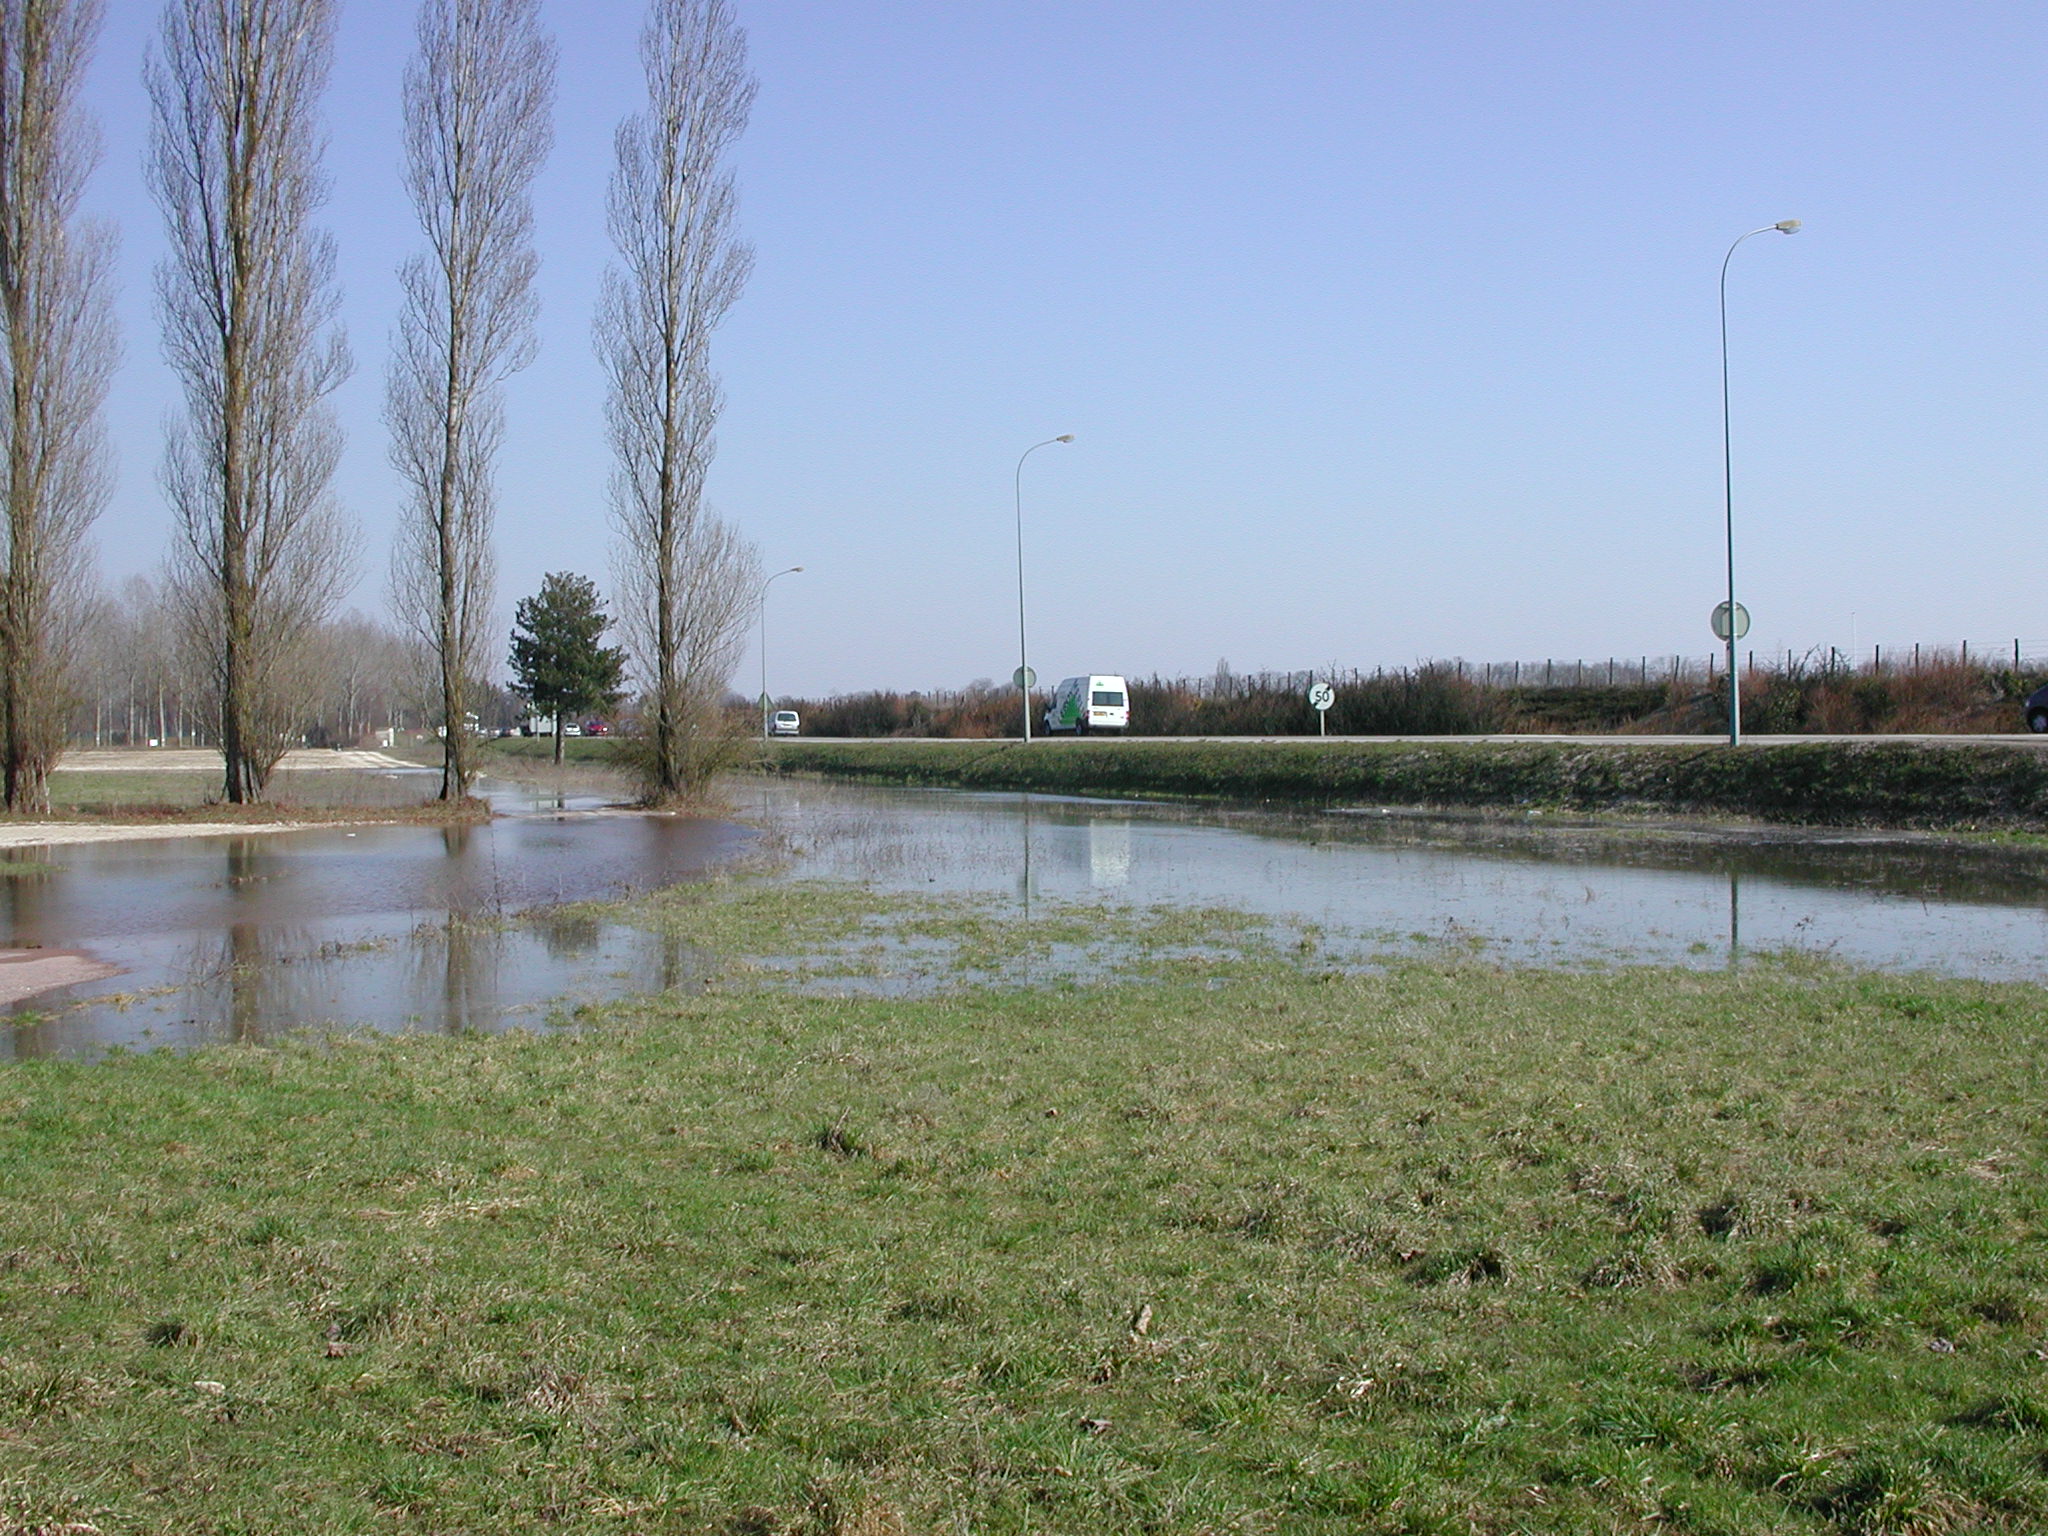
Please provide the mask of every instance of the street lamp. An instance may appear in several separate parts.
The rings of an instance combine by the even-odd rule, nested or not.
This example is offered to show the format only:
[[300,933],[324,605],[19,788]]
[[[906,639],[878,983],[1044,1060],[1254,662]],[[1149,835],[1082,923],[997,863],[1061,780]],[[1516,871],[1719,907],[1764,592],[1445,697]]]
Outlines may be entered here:
[[770,711],[770,699],[767,687],[766,640],[766,605],[769,585],[781,576],[802,572],[805,567],[797,566],[778,571],[764,580],[761,585],[759,604],[762,731],[764,743],[769,739]]
[[1026,634],[1025,580],[1021,491],[1021,477],[1025,460],[1040,448],[1056,443],[1072,443],[1074,434],[1063,434],[1033,445],[1023,453],[1018,460],[1015,478],[1015,492],[1019,609],[1020,660],[1017,678],[1021,698],[1023,733],[1023,741],[1028,744],[1031,738],[1030,680]]
[[1789,235],[1798,233],[1801,227],[1800,220],[1788,219],[1748,232],[1730,245],[1720,273],[1720,320],[1724,431],[1724,501],[1727,573],[1726,632],[1729,699],[1728,728],[1730,746],[1740,745],[1740,699],[1737,643],[1745,627],[1738,621],[1743,616],[1736,599],[1732,503],[1732,461],[1729,392],[1729,368],[1727,311],[1727,274],[1735,249],[1752,236],[1775,231]]

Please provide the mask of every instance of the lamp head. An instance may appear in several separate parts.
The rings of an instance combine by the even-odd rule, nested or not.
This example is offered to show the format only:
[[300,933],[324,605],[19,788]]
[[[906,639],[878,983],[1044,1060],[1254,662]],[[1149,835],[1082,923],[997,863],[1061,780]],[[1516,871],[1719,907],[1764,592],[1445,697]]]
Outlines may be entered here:
[[1773,227],[1780,232],[1790,235],[1798,233],[1802,227],[1801,221],[1796,219],[1788,219],[1776,223]]
[[1075,440],[1074,434],[1069,433],[1057,436],[1054,440],[1061,443],[1070,443]]

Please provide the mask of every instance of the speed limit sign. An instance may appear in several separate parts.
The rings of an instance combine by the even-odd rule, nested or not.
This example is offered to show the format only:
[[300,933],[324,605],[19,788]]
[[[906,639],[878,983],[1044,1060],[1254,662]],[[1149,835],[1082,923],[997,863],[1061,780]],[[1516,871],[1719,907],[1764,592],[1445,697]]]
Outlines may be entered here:
[[1327,735],[1327,712],[1334,702],[1335,692],[1333,684],[1326,681],[1319,681],[1312,684],[1308,691],[1308,702],[1317,711],[1320,735]]

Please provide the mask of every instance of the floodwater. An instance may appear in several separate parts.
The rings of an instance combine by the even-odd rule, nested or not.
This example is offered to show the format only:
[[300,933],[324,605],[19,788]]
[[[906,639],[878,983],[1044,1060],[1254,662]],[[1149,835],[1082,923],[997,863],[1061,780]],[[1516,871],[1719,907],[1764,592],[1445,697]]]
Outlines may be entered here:
[[0,943],[82,949],[123,969],[119,976],[35,996],[12,1008],[13,1028],[0,1029],[0,1056],[92,1055],[109,1048],[261,1040],[308,1028],[461,1031],[546,1026],[584,1003],[700,983],[706,961],[673,937],[546,913],[552,907],[658,889],[726,868],[760,843],[757,830],[728,821],[606,812],[594,797],[544,804],[514,786],[486,786],[504,814],[488,825],[466,827],[368,826],[273,834],[60,845],[17,853],[55,870],[0,879]]
[[1731,964],[1767,952],[1797,951],[1879,969],[2014,980],[2048,980],[2048,849],[1986,840],[1803,829],[1718,828],[1696,823],[1626,824],[1544,816],[1432,815],[1396,810],[1273,812],[992,793],[805,786],[781,799],[763,790],[749,813],[790,843],[796,873],[897,891],[976,892],[1009,898],[1021,920],[1033,902],[1111,901],[1139,906],[1228,907],[1333,937],[1459,946],[1511,964]]
[[545,803],[505,785],[494,788],[500,819],[474,828],[366,827],[244,837],[69,845],[24,852],[54,869],[0,880],[0,942],[80,949],[122,967],[122,975],[31,998],[0,1033],[0,1058],[274,1037],[305,1028],[460,1031],[560,1024],[582,1003],[700,983],[711,961],[671,936],[548,914],[548,908],[697,880],[765,849],[779,850],[778,877],[854,883],[889,893],[973,894],[1024,925],[1056,903],[1239,909],[1315,939],[1327,955],[1364,960],[1391,947],[1448,944],[1511,964],[1735,964],[1764,951],[1798,950],[1883,969],[2039,981],[2048,970],[2048,853],[2016,845],[1919,837],[1611,825],[1546,818],[1448,817],[1369,811],[1283,814],[1035,796],[748,781],[733,786],[736,821],[605,813],[594,799]]

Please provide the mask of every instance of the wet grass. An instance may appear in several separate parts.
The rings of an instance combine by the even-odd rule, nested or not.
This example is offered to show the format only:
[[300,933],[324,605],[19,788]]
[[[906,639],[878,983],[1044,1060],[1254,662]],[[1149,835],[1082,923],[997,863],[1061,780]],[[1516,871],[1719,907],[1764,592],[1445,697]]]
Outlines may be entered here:
[[[1026,1532],[2028,1532],[2048,1527],[2048,1202],[2040,989],[1863,975],[1786,961],[1737,974],[1515,972],[1447,958],[1358,975],[1217,914],[1119,931],[1146,959],[1117,985],[954,988],[916,999],[804,995],[737,961],[705,991],[586,1009],[558,1036],[372,1038],[7,1067],[0,1087],[0,1528],[124,1531]],[[637,909],[727,956],[828,955],[884,937],[989,946],[1012,942],[988,912],[734,881]]]

